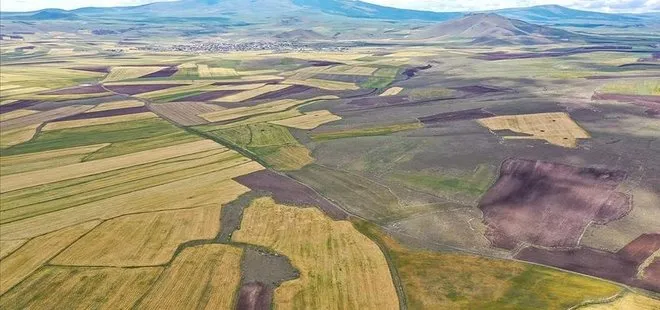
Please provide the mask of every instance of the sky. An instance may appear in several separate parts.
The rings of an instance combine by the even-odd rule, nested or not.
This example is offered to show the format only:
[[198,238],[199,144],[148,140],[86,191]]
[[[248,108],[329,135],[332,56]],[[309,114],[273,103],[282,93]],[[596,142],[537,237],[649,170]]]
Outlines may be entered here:
[[[368,2],[383,5],[403,8],[438,11],[469,11],[486,10],[502,8],[521,7],[545,4],[557,4],[573,8],[605,12],[633,12],[640,13],[656,11],[660,11],[660,0],[362,0]],[[93,3],[93,6],[120,6],[137,5],[166,0],[97,0],[92,2],[88,0],[0,0],[0,11],[32,11],[47,8],[53,8],[72,9],[89,6]]]

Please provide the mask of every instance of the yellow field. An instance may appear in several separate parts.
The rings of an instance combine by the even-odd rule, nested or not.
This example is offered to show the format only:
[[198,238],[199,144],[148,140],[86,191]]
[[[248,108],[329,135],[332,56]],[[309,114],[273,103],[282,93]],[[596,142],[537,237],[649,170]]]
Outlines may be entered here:
[[156,66],[152,67],[141,67],[143,66],[135,67],[123,67],[119,66],[117,67],[113,67],[110,72],[105,78],[102,82],[109,82],[125,80],[138,78],[145,75],[158,71],[165,68]]
[[7,309],[130,309],[133,305],[149,288],[153,284],[163,268],[157,267],[135,268],[104,268],[50,267],[42,268],[0,299],[0,308]]
[[127,108],[140,107],[144,106],[144,103],[140,101],[134,100],[127,100],[123,101],[120,101],[104,103],[98,105],[90,110],[89,110],[85,113],[96,112],[105,111],[119,109]]
[[141,309],[231,309],[235,303],[236,294],[241,278],[240,272],[241,268],[240,264],[242,253],[241,249],[226,245],[214,244],[187,248],[180,253],[155,284],[153,288],[136,308]]
[[129,215],[107,221],[76,242],[52,260],[52,264],[88,266],[150,266],[166,264],[172,257],[175,251],[180,244],[190,240],[211,239],[219,233],[220,205],[213,207],[208,207],[185,210],[178,210]]
[[109,124],[141,120],[158,117],[157,115],[151,112],[142,112],[144,113],[139,113],[123,115],[103,117],[87,119],[72,120],[66,121],[53,122],[48,124],[42,128],[43,131],[47,131],[58,130],[62,129],[84,127],[89,126]]
[[264,160],[278,170],[285,171],[289,171],[298,170],[314,162],[314,160],[309,149],[301,145],[289,145],[278,148],[274,153],[263,156]]
[[371,76],[379,68],[369,67],[352,66],[340,65],[329,67],[322,71],[323,73],[332,74],[350,75],[367,76]]
[[36,87],[22,87],[5,90],[0,91],[0,96],[5,97],[16,96],[30,94],[49,90],[49,88],[42,87],[38,87],[34,86]]
[[18,239],[20,240],[0,240],[0,260],[2,259],[23,245],[26,241],[27,240],[22,240]]
[[207,66],[209,65],[203,65],[201,64],[197,66],[199,76],[203,78],[212,77],[238,76],[239,75],[234,68],[211,68]]
[[510,130],[515,132],[530,135],[528,136],[505,136],[504,139],[540,139],[552,144],[568,148],[576,148],[578,139],[586,139],[591,138],[589,134],[570,118],[569,114],[562,112],[556,112],[554,113],[547,113],[516,115],[498,116],[477,120],[481,125],[486,127],[491,130]]
[[3,156],[0,161],[0,176],[5,175],[42,169],[50,167],[67,165],[81,162],[85,156],[111,144],[101,144],[70,148],[48,151],[9,156]]
[[[100,223],[97,221],[90,221],[37,237],[29,241],[19,249],[8,256],[0,260],[0,274],[3,274],[0,278],[0,294],[3,294],[20,282],[54,256],[68,246],[77,239]],[[6,238],[3,234],[2,239]]]
[[381,94],[379,95],[382,96],[392,96],[397,95],[404,89],[400,87],[392,87],[388,89]]
[[655,310],[660,309],[660,300],[651,298],[646,296],[630,292],[626,294],[622,297],[617,299],[610,303],[596,304],[578,308],[582,310]]
[[279,205],[269,198],[261,198],[253,202],[244,212],[241,228],[233,234],[232,241],[262,245],[287,256],[300,272],[300,278],[285,282],[275,290],[274,299],[275,308],[280,309],[304,308],[315,309],[399,309],[399,304],[387,263],[382,253],[377,245],[354,229],[348,221],[332,221],[317,209],[311,208],[304,209]]
[[223,97],[214,100],[212,101],[219,102],[240,102],[251,99],[258,96],[290,87],[292,85],[276,84],[268,84],[261,87],[253,89],[248,90],[234,94]]
[[333,114],[329,111],[325,110],[320,110],[318,111],[310,112],[300,116],[295,117],[282,120],[274,121],[270,122],[270,123],[284,126],[302,129],[310,130],[315,128],[323,124],[339,120],[342,118]]
[[0,122],[29,115],[32,114],[40,112],[38,111],[22,109],[18,109],[20,110],[17,110],[6,113],[0,115]]
[[129,154],[109,158],[63,166],[5,176],[0,176],[0,193],[3,193],[24,188],[77,178],[114,170],[135,166],[142,164],[205,151],[210,150],[218,150],[224,148],[211,140],[202,140],[199,141]]
[[336,81],[308,78],[310,79],[299,80],[301,79],[287,79],[282,83],[296,85],[301,85],[318,88],[320,89],[341,91],[342,90],[358,90],[359,88],[355,83]]
[[278,100],[261,104],[255,106],[235,108],[201,114],[199,116],[210,122],[215,122],[235,119],[260,114],[266,114],[280,112],[305,103],[320,100],[329,100],[339,98],[335,96],[321,96],[304,100],[288,99]]
[[4,148],[19,144],[31,140],[37,132],[37,128],[42,124],[35,124],[19,128],[11,129],[6,129],[0,130],[0,148]]
[[204,90],[212,91],[219,90],[250,90],[262,87],[266,85],[265,83],[256,83],[252,84],[243,84],[229,85],[209,86],[209,88]]

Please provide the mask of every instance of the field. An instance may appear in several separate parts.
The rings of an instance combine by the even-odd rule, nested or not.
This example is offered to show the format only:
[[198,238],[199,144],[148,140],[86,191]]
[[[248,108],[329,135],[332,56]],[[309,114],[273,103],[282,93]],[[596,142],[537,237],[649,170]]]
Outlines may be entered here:
[[524,134],[519,136],[504,136],[503,139],[540,139],[552,144],[570,148],[576,148],[579,139],[587,139],[591,136],[576,124],[566,113],[543,113],[545,114],[502,116],[480,119],[479,123],[493,131],[510,130],[514,132]]
[[130,8],[14,13],[2,11],[0,61],[0,309],[375,309],[657,309],[660,302],[660,162],[656,159],[660,149],[657,34],[649,16],[599,14],[590,19],[559,7],[540,7],[532,11],[499,11],[507,16],[471,14],[462,21],[470,26],[459,37],[443,36],[452,13],[391,11],[363,2],[258,0],[258,4],[242,1],[173,1]]
[[299,279],[286,282],[275,290],[274,301],[277,308],[292,308],[305,307],[324,308],[338,306],[357,309],[397,309],[398,300],[386,261],[378,246],[355,230],[349,222],[334,222],[315,209],[301,209],[276,204],[270,199],[255,200],[245,211],[240,229],[233,234],[232,241],[259,244],[286,255],[301,272]]

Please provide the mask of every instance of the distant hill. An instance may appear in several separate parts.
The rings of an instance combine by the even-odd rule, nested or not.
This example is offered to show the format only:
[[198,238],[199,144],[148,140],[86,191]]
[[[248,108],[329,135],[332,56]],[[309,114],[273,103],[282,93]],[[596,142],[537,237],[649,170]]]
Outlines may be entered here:
[[515,8],[498,10],[493,12],[509,18],[517,19],[533,23],[550,24],[558,24],[567,23],[574,24],[578,23],[589,24],[604,24],[627,23],[638,23],[642,19],[638,16],[623,14],[612,14],[572,9],[557,5],[543,5],[523,8]]
[[452,38],[461,39],[470,39],[473,43],[482,44],[545,44],[579,38],[579,35],[566,31],[537,25],[514,19],[510,19],[500,15],[492,13],[480,13],[478,14],[471,14],[459,19],[449,21],[428,27],[420,32],[414,37],[422,39],[433,39],[431,38],[444,39]]
[[356,18],[388,19],[389,20],[416,20],[439,21],[444,21],[463,16],[463,14],[458,12],[437,12],[401,9],[397,8],[382,6],[355,0],[292,0],[293,3],[300,6],[320,10],[325,13],[333,15],[339,15]]
[[319,33],[312,30],[300,29],[285,32],[275,35],[276,38],[286,40],[304,41],[321,40],[327,39],[329,38]]
[[46,9],[38,12],[27,17],[27,19],[34,20],[73,20],[81,18],[76,14],[69,11],[57,9]]

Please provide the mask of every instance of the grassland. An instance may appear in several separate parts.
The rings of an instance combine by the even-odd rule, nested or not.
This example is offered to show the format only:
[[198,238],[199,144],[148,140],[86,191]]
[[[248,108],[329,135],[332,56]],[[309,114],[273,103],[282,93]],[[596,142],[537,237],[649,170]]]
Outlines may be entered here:
[[54,264],[65,265],[75,265],[112,266],[119,267],[164,265],[169,261],[180,244],[191,240],[210,239],[216,236],[219,230],[220,207],[216,206],[182,210],[178,210],[129,215],[106,221],[82,238],[78,240],[50,262]]
[[156,72],[164,68],[165,67],[152,67],[148,66],[130,67],[126,67],[116,66],[118,67],[113,67],[109,74],[105,77],[104,82],[112,82],[133,79]]
[[473,174],[461,177],[459,176],[444,175],[437,173],[401,173],[393,174],[392,178],[401,182],[413,188],[421,189],[430,193],[441,193],[448,197],[460,195],[465,195],[474,199],[481,197],[489,188],[494,178],[494,174],[490,168],[480,165],[475,170]]
[[505,136],[502,138],[511,140],[516,139],[539,139],[544,140],[551,144],[568,148],[573,148],[577,147],[578,139],[587,139],[591,137],[588,133],[572,120],[567,113],[560,112],[556,113],[546,113],[522,115],[497,116],[478,120],[479,123],[491,130],[509,130],[526,135],[528,136]]
[[599,91],[606,93],[632,95],[657,96],[660,96],[660,82],[656,80],[643,80],[639,81],[630,81],[632,82],[623,81],[605,84]]
[[96,152],[111,144],[98,144],[93,145],[77,147],[48,151],[9,156],[3,156],[0,162],[0,175],[6,175],[43,169],[54,166],[60,166],[79,163],[92,153]]
[[158,116],[151,112],[142,112],[144,113],[139,113],[123,115],[105,117],[84,119],[65,121],[61,121],[49,123],[41,129],[44,131],[49,131],[65,129],[70,128],[76,128],[89,126],[111,124],[124,122],[141,120],[153,118]]
[[386,252],[396,268],[404,290],[409,308],[414,309],[566,309],[588,301],[609,298],[623,291],[622,287],[601,280],[539,266],[510,261],[473,256],[466,254],[434,252],[406,248],[374,226],[365,222],[357,222],[356,226],[361,232],[385,246]]
[[334,222],[316,209],[303,209],[275,204],[271,198],[262,198],[255,201],[245,210],[240,230],[236,231],[232,237],[232,241],[261,245],[286,255],[300,272],[300,279],[285,282],[275,290],[274,303],[277,309],[308,308],[325,309],[329,308],[362,309],[397,309],[399,304],[387,263],[378,246],[355,230],[349,222]]
[[28,125],[28,126],[11,129],[4,129],[0,135],[0,148],[6,148],[23,143],[29,141],[36,135],[38,127],[41,125],[39,124]]
[[660,308],[660,301],[640,294],[629,292],[611,302],[606,303],[590,304],[577,309],[590,310],[621,310],[625,309],[646,310],[651,310]]
[[[234,304],[241,277],[240,272],[241,249],[225,245],[216,244],[191,247],[184,249],[166,269],[148,293],[134,308],[141,309],[230,309]],[[203,285],[190,285],[194,283],[203,283]]]
[[406,123],[404,124],[399,124],[382,126],[348,129],[333,131],[316,132],[311,135],[312,139],[316,141],[320,141],[349,138],[371,136],[381,136],[388,135],[399,132],[418,129],[423,127],[423,125],[419,123]]

